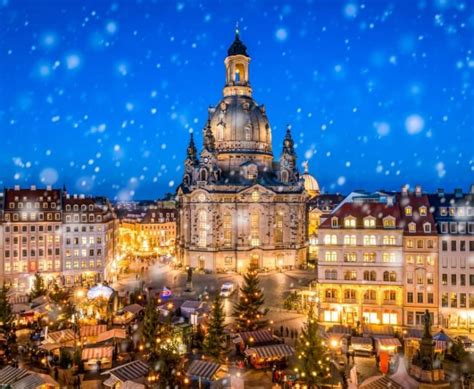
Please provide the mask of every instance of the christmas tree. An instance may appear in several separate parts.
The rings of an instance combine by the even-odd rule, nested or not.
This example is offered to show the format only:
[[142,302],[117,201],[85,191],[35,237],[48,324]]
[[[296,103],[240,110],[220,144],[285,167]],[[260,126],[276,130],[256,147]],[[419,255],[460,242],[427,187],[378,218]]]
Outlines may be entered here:
[[154,298],[150,296],[147,304],[145,308],[144,315],[142,333],[143,340],[146,348],[152,350],[153,353],[156,338],[157,326],[159,322],[159,315],[157,311],[156,302]]
[[221,362],[226,349],[225,340],[225,335],[224,331],[225,327],[224,320],[225,322],[225,316],[222,303],[222,299],[219,293],[217,294],[212,307],[208,329],[208,333],[204,340],[204,354],[217,362]]
[[241,294],[238,302],[234,306],[234,313],[237,330],[241,332],[257,330],[266,326],[267,324],[265,317],[267,310],[262,308],[264,301],[264,296],[262,290],[259,285],[260,281],[256,271],[250,271],[244,275],[244,284],[240,289]]
[[327,378],[330,373],[330,360],[327,347],[320,334],[317,320],[314,311],[313,305],[311,305],[308,314],[307,321],[304,326],[301,334],[298,340],[296,352],[297,360],[295,370],[301,380],[305,382],[311,387],[315,387],[323,382]]
[[172,324],[172,316],[170,315],[161,322],[160,322],[156,330],[156,335],[154,351],[152,360],[154,369],[158,374],[158,388],[169,388],[178,387],[179,383],[179,376],[181,373],[181,358],[179,352],[179,346],[182,340],[177,334]]
[[8,293],[9,289],[4,283],[0,291],[0,330],[3,330],[4,332],[8,332],[10,328],[11,323],[13,319],[12,307],[8,299]]
[[44,280],[40,273],[36,273],[32,289],[30,295],[30,299],[34,300],[33,299],[46,295],[47,291],[46,287],[45,286]]

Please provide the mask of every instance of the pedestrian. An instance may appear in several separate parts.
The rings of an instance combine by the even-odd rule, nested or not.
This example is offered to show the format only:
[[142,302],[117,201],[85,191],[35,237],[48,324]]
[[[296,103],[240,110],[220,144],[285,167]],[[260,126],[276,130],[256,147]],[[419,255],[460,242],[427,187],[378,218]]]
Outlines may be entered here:
[[284,328],[282,324],[280,327],[280,336],[281,336],[285,335],[283,334]]
[[286,329],[286,337],[289,337],[289,330],[287,326]]

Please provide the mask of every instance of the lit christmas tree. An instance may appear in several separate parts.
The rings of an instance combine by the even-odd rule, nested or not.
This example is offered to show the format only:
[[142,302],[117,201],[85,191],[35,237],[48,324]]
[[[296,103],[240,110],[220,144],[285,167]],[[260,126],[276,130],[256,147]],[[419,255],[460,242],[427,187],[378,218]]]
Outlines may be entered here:
[[0,287],[0,331],[8,332],[12,321],[14,316],[12,311],[12,307],[8,299],[8,295],[9,289],[4,283],[1,289]]
[[315,387],[323,382],[330,375],[330,358],[328,353],[328,349],[324,341],[319,332],[318,322],[314,313],[313,305],[311,305],[308,314],[307,321],[304,326],[301,334],[298,340],[296,352],[297,360],[295,370],[300,379],[308,384],[310,388]]
[[146,348],[150,349],[153,353],[155,343],[157,328],[159,321],[159,315],[157,311],[156,300],[150,296],[147,304],[145,308],[144,315],[142,333],[144,343]]
[[210,320],[208,329],[208,333],[204,340],[204,354],[217,362],[221,362],[226,349],[224,328],[225,330],[225,316],[222,303],[222,299],[219,293],[217,293],[210,316]]
[[233,314],[236,319],[235,322],[239,332],[258,330],[266,326],[268,321],[264,318],[268,310],[266,309],[262,309],[264,302],[264,296],[262,290],[259,285],[260,281],[256,271],[250,271],[244,275],[244,284],[240,289],[241,294],[238,302],[234,306],[234,312]]

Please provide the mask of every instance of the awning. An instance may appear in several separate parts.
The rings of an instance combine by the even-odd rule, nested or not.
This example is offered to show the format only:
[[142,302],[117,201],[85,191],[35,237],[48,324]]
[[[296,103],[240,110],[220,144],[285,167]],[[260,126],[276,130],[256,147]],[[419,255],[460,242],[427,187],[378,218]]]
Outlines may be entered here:
[[412,329],[408,329],[406,334],[404,337],[404,339],[411,339],[418,340],[422,338],[423,330],[414,328],[410,328]]
[[244,342],[246,344],[257,344],[268,343],[273,341],[273,336],[271,332],[267,330],[258,330],[256,331],[242,332],[237,335],[240,337],[240,341]]
[[81,326],[80,329],[80,336],[81,338],[86,337],[95,337],[107,331],[107,325],[93,325],[91,326]]
[[403,387],[397,383],[386,376],[378,376],[374,377],[371,377],[364,381],[359,387],[361,389],[388,389],[386,388],[395,389],[403,389]]
[[30,374],[27,370],[10,366],[7,366],[0,370],[0,384],[5,385],[10,385],[18,381],[24,377]]
[[352,331],[350,327],[339,325],[334,325],[326,332],[329,334],[336,334],[351,335]]
[[439,340],[435,340],[435,352],[442,352],[447,350],[447,342],[445,341]]
[[433,336],[433,340],[438,341],[443,341],[447,342],[451,340],[451,338],[442,330],[434,335]]
[[62,344],[60,343],[74,342],[76,339],[76,335],[72,329],[65,329],[67,330],[63,330],[52,332],[48,332],[47,338],[45,343],[57,343]]
[[186,373],[188,376],[202,378],[207,380],[211,380],[219,369],[220,365],[216,363],[210,361],[198,360],[193,360]]
[[96,343],[98,343],[113,339],[125,339],[127,338],[126,331],[123,329],[113,329],[102,333],[98,335],[96,339]]
[[372,346],[372,339],[367,337],[351,337],[351,345],[368,345]]
[[124,312],[128,312],[133,314],[135,315],[141,311],[145,308],[138,304],[132,304],[124,307],[123,310]]
[[61,348],[61,344],[55,343],[47,343],[40,345],[39,348],[45,350],[49,352],[53,351],[53,350]]
[[256,347],[253,347],[245,350],[245,354],[249,356],[255,356],[259,358],[282,358],[292,356],[294,353],[294,348],[286,344],[278,344],[274,345]]
[[369,336],[393,336],[394,332],[392,326],[382,325],[364,325],[363,328],[363,334]]
[[401,344],[398,338],[378,338],[377,340],[380,346],[387,347],[401,347]]
[[106,371],[101,374],[109,374],[117,379],[122,382],[132,381],[145,376],[148,374],[149,368],[147,364],[140,360],[136,360],[125,364]]
[[86,348],[82,350],[82,360],[99,359],[107,358],[111,359],[113,354],[113,348],[112,346],[108,346],[106,347],[100,347]]
[[40,386],[44,384],[45,384],[44,380],[39,376],[33,374],[29,374],[31,375],[28,375],[16,382],[12,385],[11,386],[12,389],[35,389]]

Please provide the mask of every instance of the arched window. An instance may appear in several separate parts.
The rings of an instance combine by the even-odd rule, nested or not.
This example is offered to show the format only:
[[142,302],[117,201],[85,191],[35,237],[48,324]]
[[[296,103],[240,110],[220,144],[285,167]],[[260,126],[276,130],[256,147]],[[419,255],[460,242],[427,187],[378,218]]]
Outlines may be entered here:
[[344,299],[347,300],[355,300],[356,298],[356,291],[353,289],[345,289],[344,292]]
[[259,232],[259,225],[260,221],[259,214],[257,211],[253,211],[250,215],[250,230],[251,246],[255,247],[260,245]]
[[198,239],[199,237],[198,245],[201,247],[206,247],[207,245],[207,233],[208,229],[207,220],[207,212],[204,210],[200,210],[198,214]]
[[325,294],[325,298],[328,299],[337,299],[337,290],[333,289],[326,289]]
[[223,218],[223,225],[224,245],[227,246],[231,246],[232,244],[232,217],[230,213],[226,213]]
[[371,271],[370,274],[370,280],[372,281],[376,281],[376,273],[375,271]]
[[243,65],[241,64],[236,64],[235,67],[234,80],[236,83],[240,83],[241,81],[245,81],[245,69]]
[[376,291],[374,290],[369,290],[371,289],[364,291],[364,300],[369,301],[375,301],[376,299]]
[[186,174],[184,177],[183,182],[185,186],[188,186],[189,185],[190,181],[189,175]]
[[288,172],[285,170],[284,169],[281,173],[281,180],[283,183],[287,183],[288,181]]
[[217,128],[217,140],[222,141],[224,138],[224,129],[222,125],[218,125]]
[[389,273],[388,271],[384,271],[383,274],[383,281],[389,281]]
[[274,236],[275,244],[279,244],[283,243],[283,223],[284,213],[281,211],[277,211],[276,215],[275,216],[275,225]]
[[203,168],[200,172],[200,180],[203,181],[207,181],[207,171],[204,169]]

